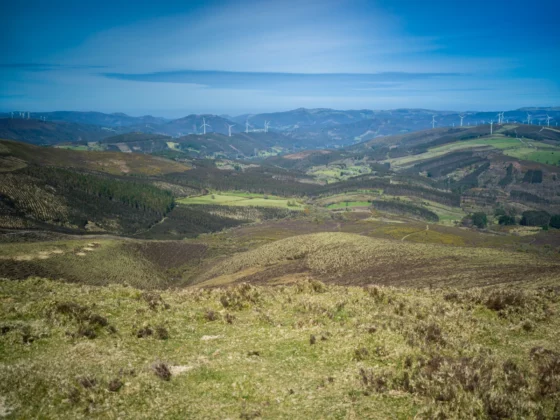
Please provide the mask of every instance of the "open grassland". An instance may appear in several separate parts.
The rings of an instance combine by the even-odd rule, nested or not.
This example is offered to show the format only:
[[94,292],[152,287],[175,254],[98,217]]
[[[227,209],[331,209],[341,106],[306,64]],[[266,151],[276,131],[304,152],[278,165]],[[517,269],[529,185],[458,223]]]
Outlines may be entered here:
[[286,273],[308,273],[326,281],[347,284],[377,284],[420,287],[431,285],[438,287],[462,287],[483,286],[507,282],[512,284],[537,286],[557,285],[560,278],[560,261],[527,254],[490,249],[445,246],[426,243],[413,243],[401,241],[376,239],[348,233],[319,233],[308,235],[300,235],[277,241],[231,257],[205,271],[199,278],[202,285],[222,284],[222,276],[241,272],[246,269],[258,267],[259,271],[236,278],[236,281],[269,282]]
[[142,258],[126,249],[124,241],[110,240],[76,240],[30,243],[1,244],[2,256],[0,260],[0,272],[4,278],[22,279],[32,276],[39,276],[76,283],[85,283],[95,285],[105,285],[113,283],[128,284],[143,288],[167,287],[167,279],[160,270],[146,258]]
[[208,205],[212,204],[216,205],[239,206],[275,207],[282,208],[289,208],[295,210],[301,210],[305,207],[294,199],[288,199],[272,196],[244,193],[231,194],[229,193],[216,193],[202,196],[185,198],[177,200],[180,203],[190,205],[203,204]]
[[39,242],[22,242],[0,244],[0,272],[2,277],[20,281],[29,277],[46,277],[61,281],[93,285],[123,284],[145,289],[162,288],[187,284],[191,275],[196,274],[202,260],[207,256],[208,246],[199,242],[175,241],[153,241],[108,239],[104,237],[93,237],[89,239],[68,239]]
[[462,291],[329,286],[315,280],[301,280],[292,285],[270,288],[242,285],[232,288],[188,289],[149,293],[123,286],[98,287],[63,284],[38,278],[19,282],[0,280],[0,397],[2,412],[14,418],[341,418],[425,418],[557,418],[560,413],[560,297],[553,291],[518,291],[498,288]]
[[[552,146],[539,146],[537,147],[524,147],[514,148],[504,151],[506,155],[517,158],[521,160],[525,160],[534,161],[540,163],[560,166],[560,148]],[[537,143],[531,143],[534,145]]]
[[556,165],[560,159],[560,148],[543,143],[524,139],[519,139],[507,137],[485,137],[479,139],[460,141],[429,149],[427,152],[416,155],[412,155],[388,160],[393,168],[406,167],[424,160],[430,159],[460,150],[480,148],[490,148],[502,150],[504,154],[524,160],[528,160]]

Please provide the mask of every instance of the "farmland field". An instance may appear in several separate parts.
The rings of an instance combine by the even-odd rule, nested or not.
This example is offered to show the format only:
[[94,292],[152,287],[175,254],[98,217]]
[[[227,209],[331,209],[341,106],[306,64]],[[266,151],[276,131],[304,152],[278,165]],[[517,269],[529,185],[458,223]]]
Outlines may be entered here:
[[[551,146],[539,146],[535,148],[522,147],[509,149],[504,151],[504,154],[523,160],[527,160],[552,165],[560,166],[560,148]],[[537,143],[531,143],[534,145]]]
[[[294,200],[270,196],[267,198],[263,195],[244,193],[235,193],[229,194],[218,193],[201,196],[184,198],[177,200],[180,204],[196,205],[197,204],[214,204],[232,206],[251,206],[270,207],[289,208],[295,210],[299,210],[304,209],[302,205]],[[291,206],[287,203],[296,203]]]
[[429,151],[421,154],[402,157],[388,160],[393,167],[400,167],[412,165],[420,161],[433,158],[444,155],[450,152],[461,150],[480,148],[492,148],[502,150],[504,154],[521,159],[557,165],[560,159],[560,147],[557,147],[534,141],[505,137],[494,137],[490,138],[484,138],[465,141],[460,141],[429,149]]

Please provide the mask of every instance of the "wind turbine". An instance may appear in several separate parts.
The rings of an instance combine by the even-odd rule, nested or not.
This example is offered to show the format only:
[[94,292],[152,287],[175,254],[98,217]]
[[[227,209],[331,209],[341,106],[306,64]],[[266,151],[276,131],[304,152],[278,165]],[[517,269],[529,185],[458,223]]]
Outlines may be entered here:
[[529,126],[531,123],[531,116],[528,112],[527,115],[527,122]]
[[463,115],[459,115],[460,119],[460,125],[462,128],[463,124],[463,120],[465,116]]
[[244,132],[249,133],[249,129],[250,125],[248,121],[248,118],[246,121],[246,131]]
[[547,125],[549,128],[550,124],[550,120],[554,119],[547,114],[546,118],[547,120]]
[[206,127],[210,127],[210,125],[205,123],[205,119],[203,116],[203,125],[202,123],[201,128],[203,128],[203,133],[205,136],[206,132]]
[[433,115],[432,120],[432,128],[436,127],[435,126],[435,115]]
[[491,120],[490,123],[490,129],[491,131],[490,133],[492,136],[493,132],[493,120]]
[[235,126],[233,123],[232,125],[226,124],[228,127],[228,134],[230,138],[231,136],[231,128]]
[[265,119],[264,124],[264,130],[266,134],[268,131],[269,126],[270,122],[271,121],[266,121]]

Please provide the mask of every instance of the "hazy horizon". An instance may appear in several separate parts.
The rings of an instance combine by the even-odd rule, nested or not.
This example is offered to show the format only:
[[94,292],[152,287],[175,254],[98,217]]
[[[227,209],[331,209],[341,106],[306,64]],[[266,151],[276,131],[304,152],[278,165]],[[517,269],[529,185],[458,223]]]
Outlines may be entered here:
[[478,0],[460,3],[434,0],[428,2],[376,0],[285,2],[274,1],[248,2],[216,1],[166,2],[160,5],[124,1],[74,2],[67,0],[46,3],[32,0],[22,4],[6,4],[0,20],[4,54],[0,62],[0,111],[23,110],[46,112],[57,110],[120,112],[135,116],[148,114],[173,118],[194,114],[238,115],[307,108],[358,109],[383,109],[416,108],[458,111],[492,111],[534,106],[554,106],[560,104],[560,32],[556,27],[555,16],[560,7],[553,0],[538,0],[530,7],[518,0],[507,2]]

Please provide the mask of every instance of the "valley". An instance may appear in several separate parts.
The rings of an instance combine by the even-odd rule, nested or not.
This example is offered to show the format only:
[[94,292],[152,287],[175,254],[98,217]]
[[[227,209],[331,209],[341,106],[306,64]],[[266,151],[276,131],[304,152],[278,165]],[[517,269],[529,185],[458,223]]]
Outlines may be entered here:
[[157,417],[159,412],[178,417],[324,417],[336,417],[405,418],[524,418],[538,414],[547,419],[557,412],[560,311],[560,200],[557,132],[517,123],[499,126],[446,127],[385,136],[318,149],[301,141],[301,131],[169,136],[161,133],[124,132],[85,144],[79,141],[39,146],[15,140],[0,140],[0,378],[0,406],[17,417],[118,417],[122,410],[135,417]]

